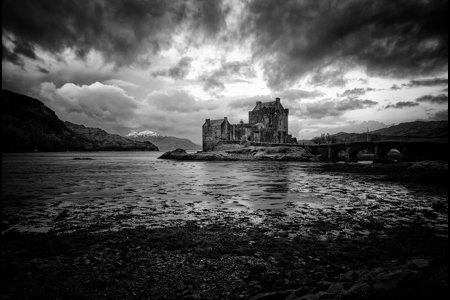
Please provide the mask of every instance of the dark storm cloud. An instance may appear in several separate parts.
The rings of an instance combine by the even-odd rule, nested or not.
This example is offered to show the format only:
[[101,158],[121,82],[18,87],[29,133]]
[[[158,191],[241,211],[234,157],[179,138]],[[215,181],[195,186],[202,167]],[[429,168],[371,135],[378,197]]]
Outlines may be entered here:
[[39,66],[37,68],[39,72],[43,73],[44,74],[49,74],[50,72],[49,70],[43,67]]
[[318,1],[314,0],[292,1],[253,0],[248,3],[249,14],[245,23],[249,27],[255,42],[253,43],[254,57],[263,59],[265,75],[270,87],[279,88],[313,71],[336,61],[346,60],[347,65],[364,65],[370,74],[375,75],[397,77],[432,74],[444,71],[448,68],[448,0],[427,1],[421,0],[380,0],[376,1],[350,0],[335,1],[331,0]]
[[424,87],[439,86],[448,85],[448,78],[432,78],[434,79],[415,80],[410,81],[408,84],[403,84],[403,86],[410,87]]
[[437,96],[429,95],[425,95],[415,100],[418,102],[426,102],[439,104],[443,104],[448,103],[448,96],[443,94],[441,94]]
[[419,106],[419,104],[414,102],[408,101],[404,101],[400,102],[395,103],[397,104],[389,105],[388,105],[384,108],[387,109],[392,109],[390,108],[396,109],[400,109],[412,107]]
[[166,70],[161,70],[153,73],[151,74],[155,77],[162,76],[170,77],[176,80],[181,80],[185,78],[188,74],[190,70],[190,66],[191,64],[192,58],[188,57],[183,57],[177,64],[177,65],[173,67]]
[[[308,83],[314,86],[337,87],[344,87],[348,82],[348,80],[344,78],[345,75],[348,70],[348,66],[343,63],[338,63],[338,66],[333,68],[323,67],[318,67],[312,70],[311,77]],[[286,81],[284,82],[280,82],[279,86],[283,86],[286,82],[288,83],[293,82],[297,79],[297,75],[302,76],[305,74],[301,73],[299,74],[291,74],[292,78],[288,79],[287,77],[283,78],[278,78]],[[270,81],[272,70],[265,69],[270,73],[265,75]],[[289,75],[287,72],[284,76]],[[310,70],[305,70],[306,73]]]
[[2,42],[2,61],[9,61],[13,63],[14,64],[22,66],[23,64],[20,57],[15,53],[12,51],[10,51]]
[[306,105],[305,108],[301,111],[300,116],[309,118],[318,119],[330,116],[335,117],[343,115],[346,112],[359,109],[369,108],[377,105],[378,103],[375,101],[370,100],[354,99],[349,99],[342,100],[339,101],[335,100],[324,100]]
[[437,112],[432,116],[430,116],[430,120],[439,121],[449,120],[448,119],[448,109],[446,110],[444,110]]
[[350,90],[345,90],[342,94],[338,94],[338,97],[343,97],[356,98],[364,95],[368,92],[376,90],[372,88],[355,88]]
[[179,0],[166,1],[162,0],[120,0],[104,1],[98,0],[92,1],[58,0],[51,1],[43,0],[2,0],[2,36],[9,39],[8,45],[2,44],[3,51],[2,59],[21,65],[20,55],[36,60],[36,46],[56,55],[61,54],[63,50],[70,48],[74,50],[79,59],[84,59],[91,49],[99,51],[107,62],[113,62],[116,66],[148,64],[147,58],[142,56],[148,52],[155,53],[173,45],[172,35],[182,28],[188,31],[193,38],[214,36],[222,29],[227,10],[222,8],[222,1],[192,0],[185,1]]
[[[23,58],[38,59],[36,50],[41,49],[51,53],[63,60],[62,51],[72,49],[79,59],[84,59],[91,50],[99,51],[106,61],[114,63],[118,67],[127,65],[148,66],[151,55],[173,46],[181,51],[209,43],[215,43],[220,47],[231,48],[250,41],[252,49],[252,62],[262,66],[266,82],[272,90],[281,91],[299,79],[309,75],[309,83],[316,86],[338,87],[347,85],[346,72],[357,66],[365,67],[369,74],[386,77],[429,76],[448,70],[448,0],[379,0],[375,1],[357,0],[250,0],[242,4],[243,8],[235,22],[227,22],[227,16],[236,12],[231,4],[227,4],[220,0],[113,0],[107,1],[97,0],[87,1],[65,0],[2,0],[2,59],[23,67]],[[219,92],[224,86],[224,77],[213,73],[202,76],[205,89]],[[174,69],[171,76],[182,77],[186,69]],[[183,33],[183,39],[175,41],[173,36]]]
[[397,84],[395,84],[389,89],[392,90],[401,90],[401,86],[400,88]]

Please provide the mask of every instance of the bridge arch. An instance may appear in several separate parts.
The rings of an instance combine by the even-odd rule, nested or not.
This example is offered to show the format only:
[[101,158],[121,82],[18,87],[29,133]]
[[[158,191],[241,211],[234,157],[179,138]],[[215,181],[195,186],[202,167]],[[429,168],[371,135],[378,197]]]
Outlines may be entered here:
[[404,152],[401,146],[393,144],[394,145],[386,145],[378,149],[377,161],[386,162],[398,161],[402,161],[403,156]]
[[331,151],[330,159],[333,161],[348,160],[348,157],[347,152],[345,147],[334,147],[336,148],[332,148]]
[[354,162],[355,162],[359,161],[358,156],[359,152],[360,152],[367,149],[368,150],[374,154],[375,152],[374,146],[362,145],[357,147],[352,147],[349,152],[349,161]]

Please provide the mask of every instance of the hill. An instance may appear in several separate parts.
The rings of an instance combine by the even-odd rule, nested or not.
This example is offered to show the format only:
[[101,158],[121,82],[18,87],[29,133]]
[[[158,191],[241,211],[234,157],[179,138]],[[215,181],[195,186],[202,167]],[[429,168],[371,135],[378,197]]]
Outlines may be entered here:
[[85,150],[91,150],[112,151],[134,151],[139,150],[156,151],[160,150],[155,145],[150,142],[146,141],[141,142],[126,138],[116,134],[110,134],[103,130],[99,128],[94,128],[86,127],[82,125],[74,124],[67,121],[63,123],[73,132],[80,136],[84,137],[88,141],[85,146]]
[[143,131],[141,132],[133,132],[126,136],[127,138],[132,139],[138,141],[146,141],[150,142],[154,144],[162,151],[167,151],[177,149],[179,148],[187,150],[201,150],[202,146],[198,145],[187,139],[180,138],[171,136],[163,136],[159,134],[152,131]]
[[325,127],[315,131],[307,133],[301,132],[299,133],[300,137],[299,139],[310,139],[317,136],[321,136],[322,133],[328,133],[332,135],[340,133],[366,133],[369,129],[369,131],[373,131],[388,127],[389,125],[376,121],[370,120],[369,121],[365,121],[358,123],[357,122],[349,124],[345,126],[335,127]]
[[145,143],[124,138],[117,135],[112,135],[107,133],[100,129],[89,128],[79,125],[64,122],[58,118],[54,111],[45,106],[41,101],[27,96],[11,92],[12,91],[2,90],[2,153],[9,152],[20,152],[41,151],[45,152],[54,151],[106,151],[110,150],[121,151],[127,150],[140,151],[158,151],[157,147],[149,142]]
[[368,140],[403,140],[407,141],[422,140],[436,140],[448,141],[448,121],[416,121],[412,122],[408,122],[395,125],[366,133],[349,133],[341,132],[333,135],[333,138],[335,138],[336,142],[359,142]]
[[390,127],[377,130],[370,132],[373,134],[380,134],[386,136],[410,136],[432,138],[437,138],[448,137],[448,121],[416,121],[414,122],[401,123]]

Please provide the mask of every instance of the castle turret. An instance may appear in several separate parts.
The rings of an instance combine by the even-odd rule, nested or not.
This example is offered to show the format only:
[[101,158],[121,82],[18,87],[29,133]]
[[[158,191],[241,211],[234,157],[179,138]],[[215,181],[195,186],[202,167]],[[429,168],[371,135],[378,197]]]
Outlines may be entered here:
[[280,98],[276,98],[276,106],[279,107],[280,105],[281,98],[280,100]]

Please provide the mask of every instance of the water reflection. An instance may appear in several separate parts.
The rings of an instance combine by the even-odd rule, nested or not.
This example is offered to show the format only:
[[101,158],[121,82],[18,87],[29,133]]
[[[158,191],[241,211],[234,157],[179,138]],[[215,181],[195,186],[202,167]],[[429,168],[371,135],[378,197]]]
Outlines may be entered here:
[[[135,223],[160,224],[162,220],[186,220],[210,218],[228,212],[241,213],[245,216],[267,210],[280,211],[287,215],[294,214],[307,215],[315,209],[330,210],[335,214],[337,209],[344,211],[359,209],[362,217],[368,213],[380,213],[381,218],[387,211],[396,211],[399,204],[405,206],[408,211],[431,205],[431,201],[446,203],[446,195],[431,195],[427,192],[406,187],[400,184],[364,180],[360,175],[333,176],[308,172],[309,163],[287,162],[184,162],[156,159],[162,153],[135,152],[131,153],[110,152],[106,153],[62,153],[2,155],[2,212],[6,215],[20,215],[31,224],[41,223],[40,228],[50,228],[52,220],[63,211],[69,209],[74,213],[73,222],[89,218],[100,220],[114,219],[125,213]],[[75,157],[85,157],[93,160],[74,160]]]

